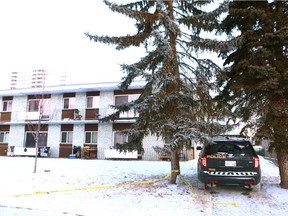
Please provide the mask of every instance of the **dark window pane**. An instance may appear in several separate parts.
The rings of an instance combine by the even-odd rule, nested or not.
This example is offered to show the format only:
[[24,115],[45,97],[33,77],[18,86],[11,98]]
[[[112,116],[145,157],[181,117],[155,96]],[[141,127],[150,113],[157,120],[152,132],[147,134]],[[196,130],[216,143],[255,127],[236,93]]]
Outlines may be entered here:
[[90,132],[86,132],[85,141],[85,143],[91,143],[91,133]]
[[118,106],[122,105],[128,102],[128,96],[116,96],[115,99],[115,105]]
[[69,107],[69,98],[65,98],[64,101],[64,109],[68,109]]
[[66,132],[62,132],[62,136],[61,141],[62,143],[66,143],[67,141],[67,133]]

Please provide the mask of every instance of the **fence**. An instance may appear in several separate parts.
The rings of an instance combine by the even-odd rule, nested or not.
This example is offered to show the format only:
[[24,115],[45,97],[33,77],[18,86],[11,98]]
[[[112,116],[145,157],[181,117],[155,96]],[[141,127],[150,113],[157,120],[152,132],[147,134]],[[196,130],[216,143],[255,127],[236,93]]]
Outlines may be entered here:
[[[152,161],[165,160],[169,160],[169,157],[160,159],[162,158],[160,156],[153,148],[144,148],[144,152],[142,153],[138,153],[138,159],[144,160],[147,161]],[[193,149],[186,149],[182,151],[181,152],[179,155],[181,161],[185,161],[190,160],[194,158],[194,153]],[[105,148],[98,148],[98,159],[105,159],[105,158],[104,154]]]

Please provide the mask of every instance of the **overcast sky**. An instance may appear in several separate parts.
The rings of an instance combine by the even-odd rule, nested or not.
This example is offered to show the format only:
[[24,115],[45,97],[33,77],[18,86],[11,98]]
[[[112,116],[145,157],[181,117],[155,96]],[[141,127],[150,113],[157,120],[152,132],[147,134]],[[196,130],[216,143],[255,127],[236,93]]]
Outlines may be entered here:
[[[66,72],[68,83],[82,83],[120,81],[123,75],[120,69],[120,63],[132,63],[138,61],[145,51],[138,48],[130,48],[127,50],[117,51],[114,46],[92,42],[83,34],[86,32],[93,34],[115,36],[131,34],[135,33],[134,21],[122,15],[112,11],[104,4],[102,0],[0,0],[0,72],[1,76],[0,81],[0,89],[5,89],[10,88],[11,71],[24,72],[40,69],[55,73]],[[129,2],[129,0],[110,0],[117,3]]]
[[[110,11],[102,0],[1,0],[0,3],[0,71],[1,75],[0,84],[0,89],[9,88],[10,82],[10,76],[12,71],[31,71],[35,69],[43,69],[57,73],[58,72],[66,71],[68,77],[68,81],[72,83],[112,81],[119,81],[122,76],[120,69],[119,64],[124,63],[128,63],[136,61],[140,55],[134,54],[139,52],[134,50],[126,51],[116,51],[114,47],[92,42],[83,34],[88,31],[93,34],[114,36],[115,35],[125,35],[134,30],[133,22],[124,16]],[[113,0],[113,2],[123,2],[123,0]],[[91,77],[93,73],[93,80],[87,76]]]

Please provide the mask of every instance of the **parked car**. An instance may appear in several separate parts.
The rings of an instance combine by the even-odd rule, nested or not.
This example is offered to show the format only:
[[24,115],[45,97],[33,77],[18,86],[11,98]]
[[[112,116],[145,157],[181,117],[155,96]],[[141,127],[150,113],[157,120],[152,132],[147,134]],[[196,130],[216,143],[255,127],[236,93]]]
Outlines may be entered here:
[[255,188],[256,185],[260,186],[261,174],[260,163],[259,158],[255,152],[252,145],[250,141],[246,139],[235,137],[225,137],[219,136],[217,137],[213,137],[207,144],[202,147],[197,147],[197,149],[201,151],[199,155],[198,166],[198,174],[199,186],[202,188],[210,186],[219,185],[237,185],[244,186],[248,188]]

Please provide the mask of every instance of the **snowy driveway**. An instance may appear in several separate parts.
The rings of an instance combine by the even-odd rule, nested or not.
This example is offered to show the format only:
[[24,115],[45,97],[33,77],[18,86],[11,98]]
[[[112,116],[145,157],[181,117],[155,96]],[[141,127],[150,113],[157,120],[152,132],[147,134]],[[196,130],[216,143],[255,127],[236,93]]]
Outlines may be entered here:
[[[278,168],[270,161],[261,158],[262,173],[263,175],[262,188],[261,192],[248,191],[238,187],[216,187],[211,191],[199,190],[195,187],[196,183],[196,160],[181,163],[181,175],[192,187],[192,191],[189,186],[181,181],[176,185],[170,185],[167,180],[149,184],[142,184],[143,181],[160,179],[170,173],[170,162],[132,161],[118,161],[94,160],[39,158],[37,173],[33,174],[33,168],[34,158],[0,157],[1,176],[0,185],[0,216],[13,215],[18,216],[31,215],[52,216],[65,215],[84,216],[104,215],[111,216],[115,215],[160,216],[180,215],[184,216],[213,215],[217,216],[234,215],[270,215],[286,215],[288,207],[288,195],[287,190],[279,188],[279,177]],[[115,185],[128,183],[139,182],[139,184],[115,187]]]

